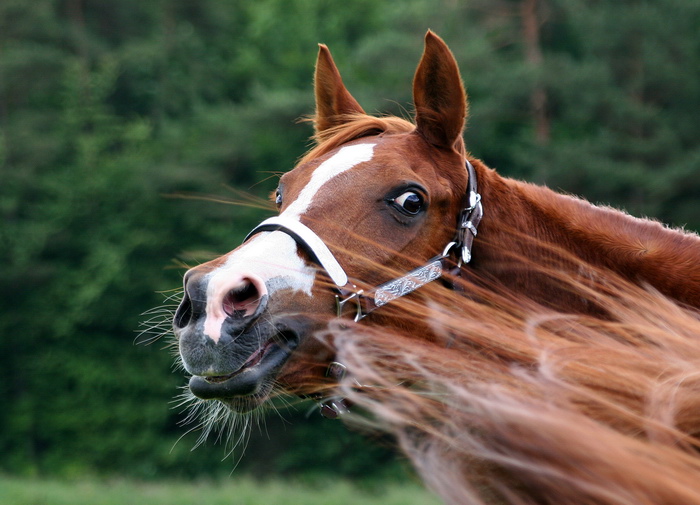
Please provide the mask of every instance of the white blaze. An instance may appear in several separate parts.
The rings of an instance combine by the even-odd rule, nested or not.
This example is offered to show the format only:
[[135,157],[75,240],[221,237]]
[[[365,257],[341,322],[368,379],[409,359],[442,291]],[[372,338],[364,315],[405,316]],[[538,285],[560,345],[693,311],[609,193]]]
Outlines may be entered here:
[[[308,266],[298,255],[296,242],[284,232],[275,231],[261,233],[253,237],[244,245],[231,254],[223,265],[208,274],[209,280],[207,291],[206,319],[204,323],[204,333],[216,342],[220,339],[221,325],[227,316],[223,310],[222,300],[242,273],[256,275],[263,279],[269,294],[281,289],[288,289],[305,293],[310,296],[315,276],[315,269]],[[375,144],[366,143],[344,147],[316,168],[307,184],[282,214],[285,218],[297,220],[307,211],[321,187],[331,179],[361,163],[371,160]]]
[[300,193],[295,201],[284,211],[282,215],[288,218],[294,218],[298,219],[310,206],[314,197],[322,186],[331,179],[361,163],[371,160],[373,154],[374,144],[360,144],[341,148],[336,154],[321,164],[314,172],[310,180]]

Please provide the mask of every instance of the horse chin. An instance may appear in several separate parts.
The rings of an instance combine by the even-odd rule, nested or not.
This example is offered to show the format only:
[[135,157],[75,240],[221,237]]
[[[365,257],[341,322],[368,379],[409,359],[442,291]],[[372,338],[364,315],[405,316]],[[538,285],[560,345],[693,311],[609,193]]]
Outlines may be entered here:
[[217,400],[233,411],[240,413],[246,413],[259,407],[268,399],[275,385],[275,381],[280,371],[290,358],[300,341],[295,333],[283,332],[270,337],[265,344],[249,356],[243,365],[237,370],[227,375],[219,376],[192,376],[189,382],[189,387],[192,393],[197,397],[204,400]]

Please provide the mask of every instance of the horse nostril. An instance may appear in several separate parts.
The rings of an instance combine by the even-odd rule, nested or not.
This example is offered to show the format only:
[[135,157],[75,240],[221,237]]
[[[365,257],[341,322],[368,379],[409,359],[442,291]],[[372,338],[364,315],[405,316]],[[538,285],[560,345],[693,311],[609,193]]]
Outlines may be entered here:
[[181,302],[175,314],[174,318],[173,323],[176,328],[181,329],[185,328],[191,321],[193,312],[192,308],[192,304],[189,296],[185,293]]
[[224,312],[229,316],[236,316],[240,317],[252,315],[256,310],[260,303],[262,294],[255,282],[247,278],[243,278],[239,285],[229,291],[224,297],[222,303]]

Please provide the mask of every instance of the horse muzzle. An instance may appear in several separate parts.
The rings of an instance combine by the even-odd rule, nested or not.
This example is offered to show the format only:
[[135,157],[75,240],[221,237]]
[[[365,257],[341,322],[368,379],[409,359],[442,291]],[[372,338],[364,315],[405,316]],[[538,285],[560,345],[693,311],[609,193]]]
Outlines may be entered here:
[[212,399],[227,400],[244,397],[256,397],[263,401],[270,391],[277,375],[298,345],[300,332],[284,322],[274,322],[268,311],[269,296],[262,280],[253,275],[239,275],[223,288],[211,292],[208,288],[208,278],[206,274],[193,269],[185,275],[185,293],[174,318],[174,328],[183,365],[192,376],[189,383],[190,389],[195,396],[208,400]]
[[290,356],[296,346],[296,342],[288,341],[283,344],[270,340],[264,347],[253,353],[239,369],[227,375],[211,376],[192,376],[189,382],[190,389],[195,396],[205,400],[216,399],[224,400],[237,397],[260,396],[265,396],[270,392],[266,389]]

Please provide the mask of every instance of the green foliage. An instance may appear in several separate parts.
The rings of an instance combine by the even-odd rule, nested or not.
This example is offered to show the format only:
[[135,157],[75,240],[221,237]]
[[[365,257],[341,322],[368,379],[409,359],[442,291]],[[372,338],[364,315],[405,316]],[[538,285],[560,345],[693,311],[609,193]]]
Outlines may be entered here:
[[[79,475],[85,472],[125,472],[140,476],[229,474],[233,461],[219,462],[225,451],[206,446],[190,454],[196,434],[175,443],[184,431],[169,403],[183,381],[160,342],[150,346],[133,345],[141,313],[158,304],[181,283],[182,264],[230,250],[266,211],[173,195],[202,195],[234,201],[239,190],[264,199],[275,187],[276,175],[290,168],[306,148],[310,128],[296,120],[312,112],[312,73],[317,42],[329,44],[350,89],[367,110],[410,115],[410,82],[427,28],[432,28],[448,42],[458,58],[471,99],[467,146],[503,174],[526,178],[680,225],[700,228],[700,124],[696,119],[700,104],[700,4],[695,0],[625,1],[541,0],[539,13],[541,64],[527,60],[519,2],[407,0],[401,4],[363,0],[341,5],[331,0],[188,1],[6,0],[0,3],[0,286],[3,308],[0,318],[0,469],[27,474]],[[252,443],[238,468],[255,473],[335,473],[351,477],[392,476],[401,472],[390,450],[370,446],[342,426],[292,412],[289,425],[272,418]],[[549,138],[537,140],[531,100],[534,90],[545,91]]]

